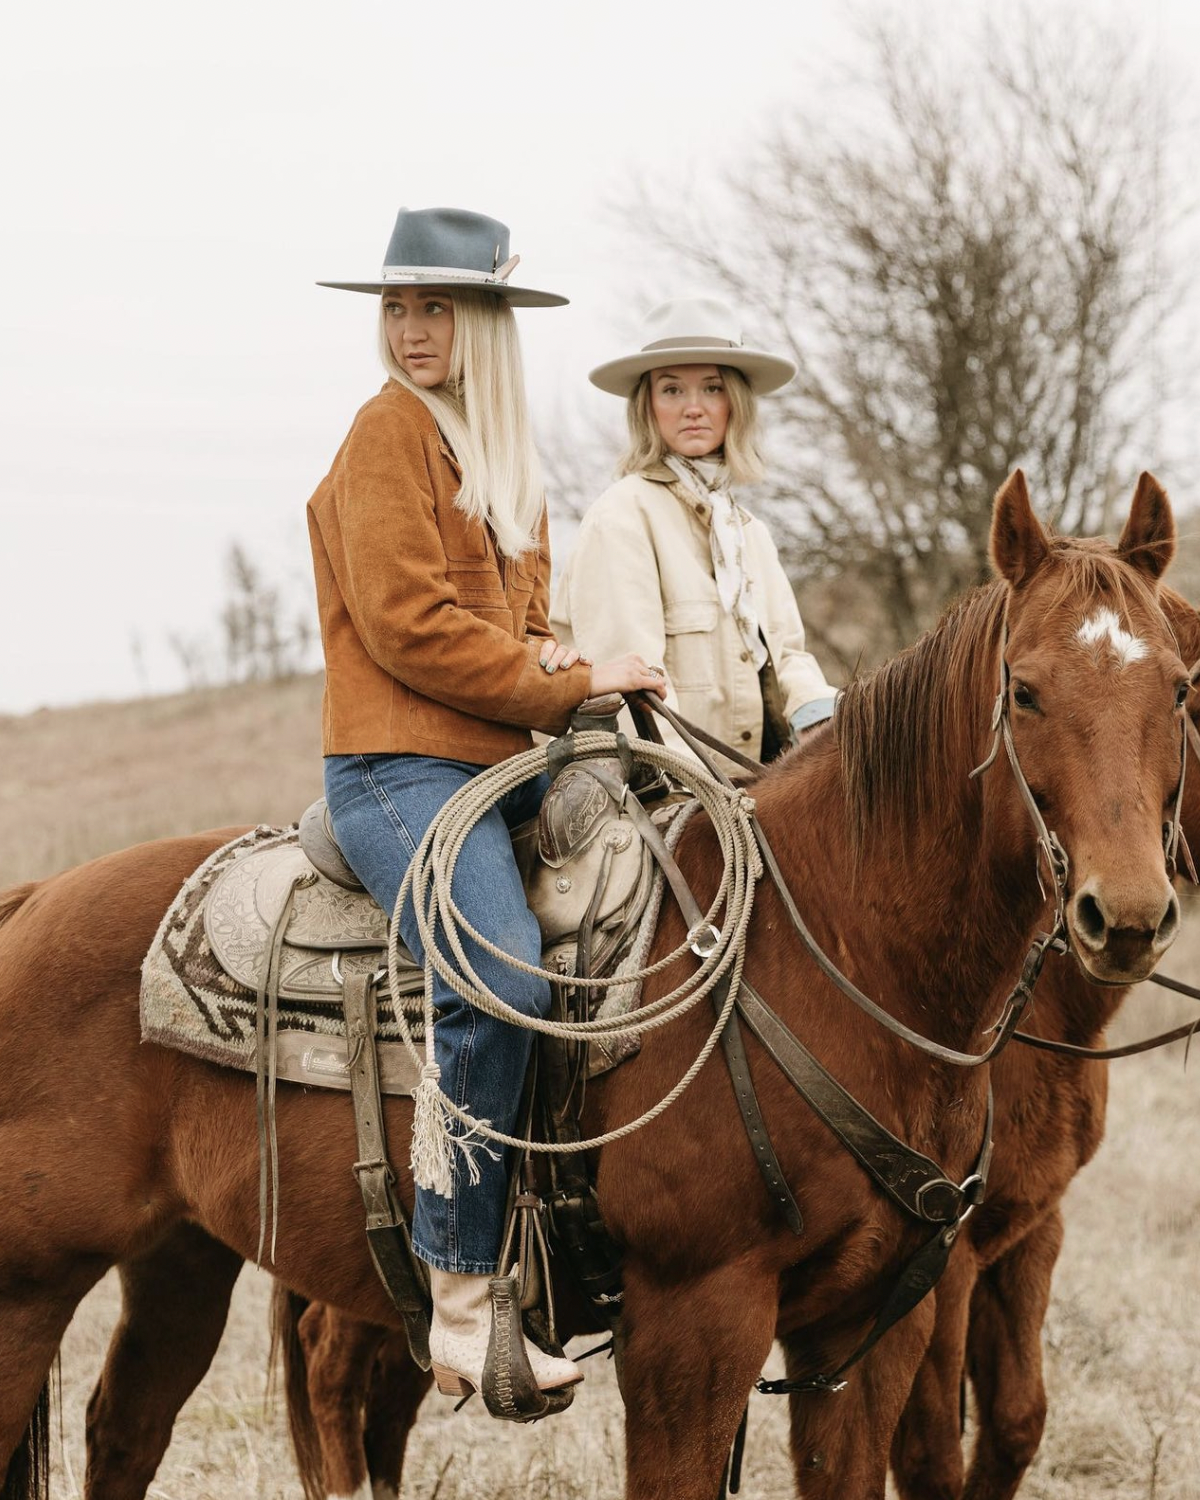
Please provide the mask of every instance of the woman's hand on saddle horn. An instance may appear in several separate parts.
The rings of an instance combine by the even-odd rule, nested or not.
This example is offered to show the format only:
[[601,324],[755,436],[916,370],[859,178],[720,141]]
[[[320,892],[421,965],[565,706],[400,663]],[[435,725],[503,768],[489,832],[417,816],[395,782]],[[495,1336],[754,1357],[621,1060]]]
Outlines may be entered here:
[[656,693],[661,699],[666,697],[667,688],[665,672],[661,666],[648,665],[641,656],[635,653],[629,653],[621,657],[593,666],[591,676],[591,697],[613,692],[627,693],[640,690]]

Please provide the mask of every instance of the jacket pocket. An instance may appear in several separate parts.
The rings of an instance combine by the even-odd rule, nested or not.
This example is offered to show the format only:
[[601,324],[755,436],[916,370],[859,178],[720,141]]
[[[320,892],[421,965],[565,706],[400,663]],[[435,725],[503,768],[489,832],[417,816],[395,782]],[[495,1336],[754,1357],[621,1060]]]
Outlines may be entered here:
[[526,590],[532,590],[537,580],[539,561],[539,553],[535,550],[529,550],[510,560],[510,567],[514,581],[519,581],[519,586]]
[[679,690],[711,689],[716,683],[717,630],[719,607],[718,601],[693,600],[668,603],[664,609],[664,623],[666,646],[664,666],[671,682]]

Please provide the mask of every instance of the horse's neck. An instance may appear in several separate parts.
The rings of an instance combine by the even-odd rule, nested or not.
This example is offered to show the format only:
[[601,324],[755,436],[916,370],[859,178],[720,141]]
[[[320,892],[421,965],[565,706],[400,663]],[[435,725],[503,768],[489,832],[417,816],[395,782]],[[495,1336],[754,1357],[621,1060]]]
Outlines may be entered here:
[[[803,914],[837,962],[840,953],[859,986],[874,994],[895,1016],[946,1045],[966,1047],[996,1018],[997,1000],[1014,984],[1044,906],[1035,879],[1032,835],[1013,846],[1011,836],[986,815],[986,799],[963,770],[961,791],[912,826],[889,830],[881,823],[856,865],[846,830],[838,756],[831,738],[806,761],[800,757],[756,788],[760,819]],[[988,775],[1010,774],[1002,760]]]

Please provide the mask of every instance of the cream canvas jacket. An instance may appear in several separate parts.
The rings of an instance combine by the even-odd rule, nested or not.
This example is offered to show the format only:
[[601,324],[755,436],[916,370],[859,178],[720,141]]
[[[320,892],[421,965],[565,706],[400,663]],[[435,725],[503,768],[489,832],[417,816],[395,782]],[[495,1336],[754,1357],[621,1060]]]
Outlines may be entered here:
[[[665,669],[668,681],[667,704],[708,731],[754,757],[760,753],[764,716],[759,679],[732,615],[721,607],[712,565],[708,527],[711,507],[676,483],[674,474],[664,466],[618,480],[588,509],[565,573],[556,588],[551,613],[551,634],[602,662],[632,650]],[[766,525],[742,509],[747,565],[762,630],[784,695],[789,721],[804,706],[833,698],[835,692],[805,644],[805,634],[796,600]],[[685,749],[668,726],[659,724],[672,748]]]

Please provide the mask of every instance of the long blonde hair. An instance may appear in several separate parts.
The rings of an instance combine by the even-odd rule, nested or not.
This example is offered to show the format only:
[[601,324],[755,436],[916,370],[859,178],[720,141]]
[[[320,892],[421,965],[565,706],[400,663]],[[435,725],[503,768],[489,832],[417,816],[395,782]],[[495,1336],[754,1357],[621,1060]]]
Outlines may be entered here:
[[442,386],[426,389],[415,384],[397,361],[387,340],[385,294],[380,304],[379,341],[381,360],[389,375],[416,396],[429,409],[462,470],[462,485],[455,502],[464,513],[491,529],[501,554],[514,558],[536,548],[545,500],[541,466],[531,435],[517,327],[511,307],[495,294],[471,288],[450,288],[454,311],[454,331],[448,378]]
[[[724,442],[724,464],[734,484],[758,483],[765,475],[765,467],[760,450],[757,398],[742,372],[727,366],[718,366],[730,403],[730,414]],[[663,462],[667,451],[651,406],[651,371],[646,371],[626,403],[630,442],[621,459],[618,472],[623,475],[641,472]]]

